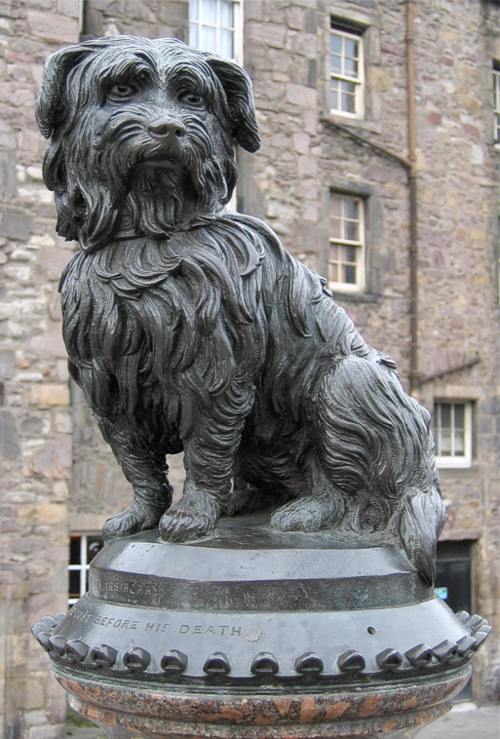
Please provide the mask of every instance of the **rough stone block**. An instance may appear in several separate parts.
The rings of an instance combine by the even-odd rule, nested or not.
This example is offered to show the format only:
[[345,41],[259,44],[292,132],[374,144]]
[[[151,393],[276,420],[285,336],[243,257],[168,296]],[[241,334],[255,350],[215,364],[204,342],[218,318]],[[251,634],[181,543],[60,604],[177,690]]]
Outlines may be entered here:
[[24,211],[10,206],[4,206],[0,208],[0,235],[18,241],[25,241],[29,238],[32,228],[33,216]]
[[17,429],[14,416],[8,410],[2,410],[0,413],[0,456],[6,459],[14,459],[20,455],[20,448],[18,440]]
[[[64,358],[67,356],[66,351],[62,337],[60,328],[56,328],[37,335],[31,338],[28,343],[28,347],[42,357],[51,357]],[[51,403],[57,405],[61,404],[65,405],[67,403]]]
[[286,86],[288,102],[306,108],[315,108],[317,101],[317,94],[315,90],[309,87],[290,83]]
[[61,274],[67,263],[71,257],[71,253],[68,250],[55,247],[43,247],[41,255],[41,262],[44,272],[49,280],[59,280]]
[[28,11],[27,16],[28,24],[32,35],[50,42],[66,43],[77,42],[79,31],[77,18],[73,17],[71,18],[63,15],[34,11]]
[[13,373],[15,365],[15,356],[14,351],[5,349],[0,351],[0,378],[5,379],[10,379]]
[[[46,444],[40,452],[33,458],[31,468],[33,472],[46,478],[59,479],[63,479],[68,475],[72,460],[72,448],[71,439],[68,435],[57,439]],[[47,522],[44,518],[39,520]]]
[[68,386],[61,384],[46,383],[42,385],[36,385],[30,388],[29,401],[31,405],[36,405],[44,407],[57,406],[68,406],[70,401],[69,390]]
[[0,200],[6,202],[12,198],[16,190],[16,161],[14,151],[6,149],[0,149]]

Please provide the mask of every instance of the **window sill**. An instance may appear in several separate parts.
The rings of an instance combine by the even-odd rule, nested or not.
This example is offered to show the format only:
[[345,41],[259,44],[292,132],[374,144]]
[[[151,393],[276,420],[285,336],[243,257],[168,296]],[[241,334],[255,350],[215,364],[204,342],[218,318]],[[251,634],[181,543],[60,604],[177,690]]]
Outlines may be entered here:
[[332,126],[344,126],[362,130],[377,134],[381,134],[381,126],[365,118],[361,118],[352,116],[346,116],[328,111],[321,114],[320,117],[320,122]]
[[373,293],[343,291],[336,288],[329,288],[333,295],[336,302],[340,303],[344,302],[355,303],[377,303],[380,299],[380,295],[372,294]]
[[447,462],[442,462],[436,457],[436,463],[438,470],[441,475],[443,473],[447,474],[457,472],[461,474],[466,473],[474,473],[479,470],[479,465],[475,464],[470,461],[466,463],[459,463],[451,464]]

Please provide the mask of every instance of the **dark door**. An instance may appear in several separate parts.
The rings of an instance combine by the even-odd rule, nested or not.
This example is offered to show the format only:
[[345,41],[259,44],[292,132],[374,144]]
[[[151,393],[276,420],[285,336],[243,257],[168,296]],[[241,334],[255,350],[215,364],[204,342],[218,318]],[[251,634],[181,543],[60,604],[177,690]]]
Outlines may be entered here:
[[[472,608],[471,581],[471,559],[472,541],[458,541],[456,542],[439,542],[437,554],[437,571],[435,589],[436,594],[443,599],[454,612],[464,610],[470,613]],[[470,700],[472,696],[471,679],[459,694],[455,700]]]

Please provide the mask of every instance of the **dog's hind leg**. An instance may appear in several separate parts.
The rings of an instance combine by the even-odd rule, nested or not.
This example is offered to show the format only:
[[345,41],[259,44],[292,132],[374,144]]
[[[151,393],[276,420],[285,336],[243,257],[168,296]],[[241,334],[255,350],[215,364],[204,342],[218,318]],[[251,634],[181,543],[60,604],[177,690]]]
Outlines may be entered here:
[[271,526],[284,531],[317,531],[321,529],[332,527],[343,519],[346,509],[346,503],[342,491],[334,489],[329,481],[325,477],[317,460],[312,458],[309,462],[308,473],[306,477],[305,494],[285,504],[276,511],[271,518]]
[[184,461],[186,472],[183,497],[164,514],[160,522],[160,534],[165,540],[182,541],[201,537],[211,532],[214,528],[229,496],[236,454],[240,443],[243,426],[253,404],[254,388],[242,387],[234,381],[224,392],[213,398],[209,412],[197,421],[184,439]]
[[172,501],[172,489],[167,477],[167,467],[165,454],[152,449],[146,438],[138,438],[137,429],[134,433],[125,422],[113,424],[101,420],[100,427],[104,437],[109,444],[125,476],[132,486],[134,495],[131,505],[124,511],[113,516],[106,521],[103,530],[103,535],[106,540],[129,535],[144,530],[155,528]]

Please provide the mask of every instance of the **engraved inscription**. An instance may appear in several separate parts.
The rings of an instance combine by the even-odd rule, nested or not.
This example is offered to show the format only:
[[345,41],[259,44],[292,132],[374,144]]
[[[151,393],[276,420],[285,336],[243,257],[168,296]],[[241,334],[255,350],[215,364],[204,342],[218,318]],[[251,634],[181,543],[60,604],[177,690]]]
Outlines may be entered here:
[[125,580],[120,577],[104,577],[94,571],[92,581],[93,588],[102,596],[106,597],[106,594],[119,594],[133,598],[139,597],[153,604],[158,602],[160,594],[160,587],[155,583],[151,581],[141,581]]
[[69,613],[70,617],[80,622],[91,625],[97,625],[111,630],[115,629],[136,630],[148,633],[164,633],[184,635],[208,635],[233,638],[243,637],[250,641],[255,641],[261,638],[262,630],[257,626],[252,626],[245,629],[240,625],[215,624],[181,623],[174,624],[169,622],[132,620],[99,615],[87,609],[74,606]]
[[139,624],[138,620],[123,619],[97,615],[87,610],[74,608],[70,611],[69,616],[74,619],[83,623],[103,626],[109,628],[131,630],[137,630]]

